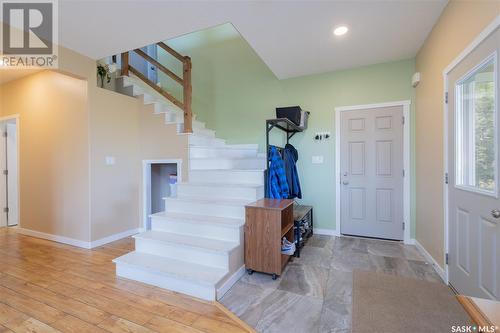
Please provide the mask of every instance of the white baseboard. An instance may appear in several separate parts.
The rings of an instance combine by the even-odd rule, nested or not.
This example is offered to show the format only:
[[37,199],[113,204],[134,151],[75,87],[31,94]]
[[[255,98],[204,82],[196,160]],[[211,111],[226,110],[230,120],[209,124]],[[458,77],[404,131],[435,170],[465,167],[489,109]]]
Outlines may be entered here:
[[245,273],[245,266],[243,265],[231,276],[223,283],[221,287],[217,289],[216,295],[216,299],[219,300],[226,294],[229,290]]
[[128,230],[109,236],[90,242],[90,248],[93,248],[101,246],[115,241],[124,238],[137,234],[143,231],[143,229],[141,228],[136,228]]
[[409,245],[414,245],[416,244],[416,240],[412,238],[407,241],[404,241],[404,244]]
[[428,252],[418,241],[419,240],[414,240],[415,245],[417,249],[427,261],[431,263],[436,272],[441,278],[446,284],[447,282],[445,271],[437,262]]
[[90,242],[75,239],[63,236],[51,234],[46,233],[24,228],[18,227],[17,230],[20,233],[24,235],[35,237],[48,240],[66,244],[78,247],[89,249],[90,247]]
[[116,234],[91,242],[79,240],[63,236],[51,234],[23,228],[17,226],[16,230],[20,233],[24,235],[40,238],[65,244],[78,247],[87,249],[91,249],[132,235],[137,234],[143,230],[139,228],[132,229]]
[[339,235],[336,230],[332,229],[324,229],[314,228],[313,231],[314,234],[323,235],[335,236],[339,236]]

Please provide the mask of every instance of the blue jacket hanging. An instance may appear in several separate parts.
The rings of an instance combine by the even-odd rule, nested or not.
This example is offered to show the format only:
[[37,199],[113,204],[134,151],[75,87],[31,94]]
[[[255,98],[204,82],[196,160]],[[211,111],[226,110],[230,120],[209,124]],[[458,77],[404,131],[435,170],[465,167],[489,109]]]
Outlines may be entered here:
[[267,190],[266,197],[274,199],[287,199],[289,196],[289,191],[283,159],[281,157],[275,146],[271,146],[269,150],[269,165],[267,177]]
[[302,198],[301,190],[298,173],[296,166],[296,163],[298,159],[298,153],[294,146],[290,144],[286,144],[283,155],[286,176],[289,189],[289,198],[292,199],[297,197]]

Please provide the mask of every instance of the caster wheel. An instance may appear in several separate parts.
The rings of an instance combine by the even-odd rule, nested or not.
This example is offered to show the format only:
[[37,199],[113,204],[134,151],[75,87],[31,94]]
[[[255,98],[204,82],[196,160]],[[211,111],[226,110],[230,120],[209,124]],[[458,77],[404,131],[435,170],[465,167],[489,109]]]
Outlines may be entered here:
[[254,270],[250,269],[247,270],[248,275],[252,275],[254,272]]
[[277,275],[276,274],[272,274],[272,279],[275,280],[277,279]]

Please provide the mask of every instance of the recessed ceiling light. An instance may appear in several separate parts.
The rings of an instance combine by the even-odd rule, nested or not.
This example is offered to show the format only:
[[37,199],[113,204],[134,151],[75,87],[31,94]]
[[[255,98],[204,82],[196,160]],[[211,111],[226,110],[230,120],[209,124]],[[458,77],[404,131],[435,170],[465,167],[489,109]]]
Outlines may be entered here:
[[335,28],[333,32],[336,36],[341,36],[347,33],[349,29],[348,28],[347,26],[339,26]]

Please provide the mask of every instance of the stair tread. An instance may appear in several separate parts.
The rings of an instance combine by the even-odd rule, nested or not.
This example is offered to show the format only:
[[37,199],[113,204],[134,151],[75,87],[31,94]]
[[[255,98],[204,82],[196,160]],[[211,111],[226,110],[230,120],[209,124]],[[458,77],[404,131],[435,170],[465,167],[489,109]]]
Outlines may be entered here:
[[229,145],[225,144],[227,145],[216,146],[208,145],[190,145],[190,148],[209,149],[225,150],[223,149],[231,150],[256,150],[258,149],[258,145],[252,146],[254,145],[249,144],[235,145]]
[[195,160],[199,161],[204,160],[265,160],[265,157],[253,156],[251,157],[192,157],[188,158],[191,160]]
[[244,220],[240,219],[225,217],[202,215],[186,213],[174,212],[162,212],[151,215],[151,217],[154,217],[170,219],[175,219],[179,222],[198,223],[204,223],[215,224],[234,227],[239,227],[244,224]]
[[185,246],[203,249],[205,251],[228,253],[239,246],[238,242],[233,242],[222,240],[181,234],[161,231],[152,230],[138,234],[132,237],[139,239],[144,239],[170,243],[182,246]]
[[221,187],[242,188],[259,188],[265,186],[260,184],[239,183],[224,183],[218,182],[214,183],[206,182],[179,182],[178,185],[193,186],[204,186]]
[[218,198],[212,198],[192,196],[178,196],[176,197],[166,197],[162,199],[170,201],[172,200],[175,201],[182,201],[196,203],[225,205],[236,206],[244,206],[251,202],[256,200],[234,199],[226,198],[222,199]]
[[236,168],[234,169],[200,169],[190,170],[190,172],[222,172],[220,171],[227,172],[261,172],[266,170],[257,168],[253,169],[240,169]]
[[183,261],[155,255],[144,253],[134,251],[113,260],[116,264],[125,264],[138,267],[150,271],[162,274],[173,276],[206,285],[215,286],[227,273],[226,269],[191,263]]

